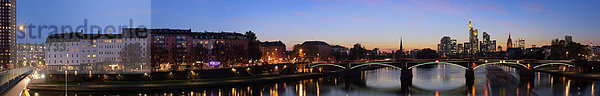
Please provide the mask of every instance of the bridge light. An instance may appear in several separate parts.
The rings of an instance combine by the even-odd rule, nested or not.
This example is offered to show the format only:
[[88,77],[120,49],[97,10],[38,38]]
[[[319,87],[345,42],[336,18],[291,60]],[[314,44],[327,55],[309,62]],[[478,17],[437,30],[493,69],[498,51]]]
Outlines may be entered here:
[[520,61],[515,61],[518,63],[520,63]]
[[231,71],[236,72],[236,69],[234,68],[232,68]]
[[488,60],[485,60],[485,63],[488,63]]
[[439,60],[436,60],[435,63],[439,63]]

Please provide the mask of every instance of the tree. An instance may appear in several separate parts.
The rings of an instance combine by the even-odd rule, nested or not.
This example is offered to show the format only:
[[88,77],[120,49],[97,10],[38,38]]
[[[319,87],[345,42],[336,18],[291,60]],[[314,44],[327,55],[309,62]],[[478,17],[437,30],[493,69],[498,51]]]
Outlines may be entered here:
[[551,53],[549,57],[551,59],[566,59],[566,52],[567,52],[565,48],[566,46],[566,41],[564,40],[554,39],[553,41],[552,39],[551,49]]
[[257,60],[261,58],[262,57],[262,53],[260,49],[260,46],[261,42],[257,39],[256,34],[251,31],[247,31],[245,35],[246,35],[248,42],[248,55],[249,59],[253,60]]
[[401,50],[398,50],[393,53],[393,58],[394,56],[395,60],[400,60],[406,57],[405,54],[406,53]]
[[436,51],[429,48],[424,48],[426,49],[422,49],[421,52],[418,53],[417,56],[418,59],[437,59],[439,56]]
[[350,49],[350,59],[353,60],[360,60],[365,58],[366,56],[366,49],[361,46],[361,44],[357,43],[356,44],[352,46],[354,47]]
[[[190,54],[191,56],[190,55],[191,59],[190,57],[191,62],[200,61],[206,62],[208,59],[210,50],[209,50],[205,47],[202,45],[196,45],[192,47],[191,52],[193,54]],[[203,65],[198,65],[196,66],[200,66],[201,69]]]
[[587,45],[583,45],[579,43],[575,42],[566,42],[565,40],[561,40],[555,39],[552,42],[551,53],[549,58],[552,59],[566,59],[568,60],[573,59],[577,61],[584,61],[586,60],[585,56],[588,55],[589,55],[590,50],[588,48],[587,50]]
[[146,58],[144,58],[141,53],[145,53],[141,50],[142,48],[139,43],[134,43],[136,44],[128,44],[123,47],[119,53],[120,57],[121,57],[121,61],[125,69],[133,69],[143,62],[144,62],[148,59]]
[[212,50],[212,54],[211,52],[213,58],[211,59],[221,62],[221,64],[229,64],[243,62],[244,60],[244,52],[241,46],[226,45],[226,44],[219,43],[215,43],[214,47]]

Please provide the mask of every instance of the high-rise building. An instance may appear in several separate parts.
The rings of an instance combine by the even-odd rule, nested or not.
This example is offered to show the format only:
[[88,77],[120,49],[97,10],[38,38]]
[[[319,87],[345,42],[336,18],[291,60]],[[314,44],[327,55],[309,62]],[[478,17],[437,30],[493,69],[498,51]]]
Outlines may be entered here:
[[507,46],[505,47],[509,48],[512,48],[513,46],[511,36],[509,32],[509,36],[507,42]]
[[496,52],[497,52],[496,47],[497,46],[496,43],[497,43],[496,40],[492,40],[491,46],[489,47],[491,47],[491,51]]
[[440,56],[445,57],[451,54],[450,49],[451,46],[450,45],[451,38],[447,36],[443,36],[445,37],[442,37],[439,44],[438,45],[438,54],[440,54]]
[[525,49],[525,39],[523,38],[519,38],[518,40],[518,44],[517,42],[519,48],[524,49]]
[[16,6],[17,1],[15,0],[0,0],[0,70],[2,70],[6,68],[14,68],[15,66],[14,61],[13,61],[15,57],[13,56],[15,52],[16,46],[16,26],[17,28],[16,21]]
[[463,50],[464,48],[463,53],[465,55],[469,55],[467,54],[471,53],[472,50],[470,50],[471,48],[472,43],[471,45],[470,42],[466,42],[464,43],[463,44],[463,48],[464,46]]
[[478,30],[473,28],[471,24],[471,20],[469,20],[469,40],[470,44],[469,49],[471,51],[467,52],[470,54],[468,55],[473,55],[477,53],[479,51],[478,47],[479,49],[479,41],[477,36],[478,32]]
[[483,35],[483,40],[480,46],[481,51],[484,52],[491,52],[491,44],[492,42],[490,40],[490,35],[487,34],[487,32],[484,32]]
[[457,54],[457,40],[455,39],[451,39],[450,42],[450,53],[454,55]]
[[464,48],[463,44],[457,44],[457,54],[463,54],[464,52]]
[[572,42],[572,36],[568,35],[565,36],[565,41],[568,43]]

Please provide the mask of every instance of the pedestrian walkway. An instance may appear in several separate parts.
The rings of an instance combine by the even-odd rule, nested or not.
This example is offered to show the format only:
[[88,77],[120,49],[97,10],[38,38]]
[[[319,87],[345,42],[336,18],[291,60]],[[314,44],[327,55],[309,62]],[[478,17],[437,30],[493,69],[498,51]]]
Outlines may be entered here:
[[14,86],[13,87],[13,88],[7,91],[3,94],[1,95],[4,96],[25,96],[27,95],[22,95],[23,90],[28,86],[30,80],[31,80],[29,76],[24,78],[19,82],[19,83]]

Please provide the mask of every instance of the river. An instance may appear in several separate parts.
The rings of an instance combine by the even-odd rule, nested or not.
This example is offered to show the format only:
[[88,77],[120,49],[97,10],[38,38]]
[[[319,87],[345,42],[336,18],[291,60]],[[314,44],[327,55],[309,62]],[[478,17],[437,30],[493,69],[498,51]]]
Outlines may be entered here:
[[[580,95],[581,96],[597,96],[599,93],[596,81],[584,80],[552,75],[537,72],[531,83],[522,81],[518,84],[507,85],[491,84],[486,72],[486,68],[479,68],[475,70],[475,78],[469,85],[469,80],[465,79],[465,70],[455,66],[442,64],[422,66],[412,69],[413,73],[412,84],[402,84],[400,77],[400,70],[388,67],[373,70],[369,70],[361,72],[360,76],[349,77],[339,76],[329,76],[296,81],[292,81],[274,82],[266,84],[252,84],[236,86],[221,86],[206,88],[162,90],[125,92],[66,92],[70,96],[98,96],[109,95],[132,96],[251,96],[255,95],[270,96],[369,96],[399,96],[409,95],[416,96],[425,95],[429,96],[434,95],[449,95],[472,96],[473,94],[477,96],[495,96],[506,95],[510,96],[521,95],[558,96]],[[64,96],[65,92],[47,91],[41,91],[29,90],[30,94],[34,96]],[[494,66],[499,67],[508,73],[519,79],[516,69],[505,66],[497,65],[483,66],[485,67]]]

